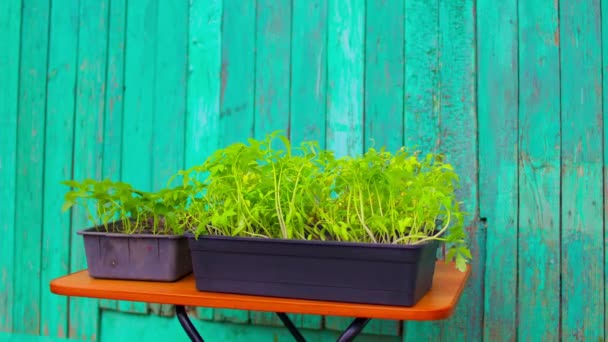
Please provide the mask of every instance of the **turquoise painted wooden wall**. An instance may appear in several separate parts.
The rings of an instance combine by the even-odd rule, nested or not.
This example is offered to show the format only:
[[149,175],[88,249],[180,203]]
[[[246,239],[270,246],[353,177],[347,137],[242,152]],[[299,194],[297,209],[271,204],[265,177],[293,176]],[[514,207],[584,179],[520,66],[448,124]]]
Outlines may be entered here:
[[[82,212],[60,213],[64,188],[59,182],[68,178],[109,177],[151,189],[161,187],[176,170],[202,161],[210,152],[229,143],[283,128],[295,142],[313,138],[340,154],[356,154],[373,144],[395,149],[404,144],[424,150],[445,152],[462,176],[461,197],[470,213],[468,231],[474,256],[473,275],[454,317],[439,323],[377,321],[365,329],[367,341],[575,341],[600,341],[608,336],[605,215],[607,206],[604,164],[606,160],[605,101],[608,93],[604,70],[608,70],[608,6],[597,0],[516,1],[452,0],[5,0],[0,1],[0,332],[0,338],[46,340],[185,340],[170,306],[66,298],[50,294],[48,284],[52,278],[86,267],[81,239],[74,232],[86,225]],[[196,321],[210,341],[242,341],[291,340],[272,315],[254,312],[196,309]],[[314,341],[333,340],[347,321],[333,317],[297,316],[298,323]]]

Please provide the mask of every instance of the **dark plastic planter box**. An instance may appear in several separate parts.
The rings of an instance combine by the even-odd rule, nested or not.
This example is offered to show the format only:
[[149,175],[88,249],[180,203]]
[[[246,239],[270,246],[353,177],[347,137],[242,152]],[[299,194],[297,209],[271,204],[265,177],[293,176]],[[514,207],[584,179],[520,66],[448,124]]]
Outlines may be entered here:
[[83,236],[89,274],[95,278],[141,280],[173,282],[192,272],[192,260],[188,246],[187,237],[172,235],[138,234],[126,234],[98,231],[95,227],[77,232]]
[[344,302],[406,306],[413,306],[430,290],[435,268],[438,241],[432,241],[415,246],[271,239],[257,238],[240,238],[202,235],[196,240],[192,234],[187,234],[193,260],[193,271],[198,291],[203,291]]

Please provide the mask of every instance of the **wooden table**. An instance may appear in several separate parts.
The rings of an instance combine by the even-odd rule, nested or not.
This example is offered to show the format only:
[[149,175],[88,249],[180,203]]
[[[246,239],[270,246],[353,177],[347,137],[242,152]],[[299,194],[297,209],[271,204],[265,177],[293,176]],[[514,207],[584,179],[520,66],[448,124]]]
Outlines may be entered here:
[[176,305],[177,316],[182,326],[192,341],[203,341],[187,316],[185,306],[193,306],[275,312],[293,335],[296,341],[306,341],[285,313],[313,314],[320,315],[357,317],[337,341],[350,341],[361,332],[370,319],[417,320],[442,320],[451,315],[460,297],[470,273],[470,266],[465,273],[456,270],[453,264],[437,262],[432,288],[414,307],[407,307],[372,305],[266,297],[218,293],[200,292],[195,288],[194,277],[190,275],[176,282],[171,283],[138,281],[94,279],[85,270],[53,280],[50,285],[51,291],[56,294],[70,296],[122,300]]

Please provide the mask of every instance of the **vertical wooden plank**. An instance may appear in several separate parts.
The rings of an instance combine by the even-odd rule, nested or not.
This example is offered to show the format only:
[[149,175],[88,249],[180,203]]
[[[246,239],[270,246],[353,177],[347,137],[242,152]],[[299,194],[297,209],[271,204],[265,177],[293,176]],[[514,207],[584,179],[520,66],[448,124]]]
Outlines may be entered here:
[[[479,274],[482,273],[484,237],[477,224],[477,182],[475,83],[475,14],[473,1],[459,0],[434,2],[423,5],[406,2],[406,116],[405,123],[406,145],[415,146],[424,153],[438,150],[447,154],[449,161],[454,164],[461,177],[462,187],[458,197],[465,202],[465,209],[471,214],[467,223],[470,244],[474,257],[474,274],[461,302],[471,303],[459,305],[457,314],[451,320],[439,323],[423,322],[407,322],[404,326],[404,341],[436,339],[443,337],[477,340],[481,338],[481,331],[483,288]],[[440,23],[441,36],[437,40],[436,29]],[[422,36],[416,35],[419,29],[426,34]],[[419,69],[426,73],[421,76]]]
[[[291,54],[290,72],[291,76],[290,109],[290,127],[289,138],[293,145],[298,145],[305,141],[317,141],[321,148],[325,148],[326,102],[327,49],[326,45],[327,33],[327,1],[317,0],[293,0],[292,5]],[[323,317],[319,315],[289,315],[291,319],[297,327],[309,329],[321,329],[323,325]]]
[[451,163],[459,170],[462,192],[458,195],[465,204],[464,209],[473,216],[477,210],[477,190],[476,181],[477,177],[476,144],[476,117],[477,111],[476,100],[475,26],[476,22],[474,0],[440,0],[440,55],[439,62],[441,66],[440,73],[440,91],[441,119],[439,124],[441,133],[440,140],[441,151],[447,154]]
[[[71,232],[69,215],[62,215],[63,195],[67,189],[59,182],[72,178],[72,155],[75,103],[74,89],[76,85],[79,9],[79,1],[57,0],[52,3],[49,32],[49,50],[47,96],[47,118],[45,136],[44,189],[44,203],[41,272],[41,285],[42,289],[54,278],[67,274],[69,270]],[[68,297],[51,294],[49,290],[41,292],[41,335],[63,338],[67,337],[68,310]]]
[[[153,147],[153,131],[155,110],[156,54],[156,46],[159,2],[150,0],[135,0],[127,2],[126,50],[125,65],[125,82],[122,157],[122,180],[131,184],[135,187],[146,190],[151,190],[152,183]],[[143,314],[147,312],[147,304],[142,302],[135,302],[119,301],[118,305],[119,311]]]
[[151,171],[152,161],[153,125],[155,97],[156,48],[158,11],[157,2],[150,0],[135,0],[127,2],[126,50],[125,63],[125,80],[123,132],[122,157],[122,179],[136,187],[147,190],[151,190]]
[[0,126],[2,130],[0,137],[0,204],[0,215],[3,219],[0,223],[0,284],[0,331],[11,332],[13,325],[14,286],[13,282],[15,273],[14,260],[16,192],[17,125],[19,90],[21,10],[22,6],[21,1],[1,1],[0,6],[0,29],[4,38],[0,40],[0,93],[4,94],[0,98]]
[[[327,103],[326,147],[338,156],[362,154],[364,146],[364,115],[365,33],[365,0],[350,1],[328,0],[327,76],[328,80]],[[326,329],[341,330],[349,324],[349,320],[337,317],[325,317],[325,325]]]
[[[290,78],[291,28],[291,20],[292,14],[291,1],[285,0],[257,0],[256,5],[256,27],[255,82],[255,102],[254,135],[257,139],[262,139],[268,134],[280,129],[284,134],[289,134],[290,128],[290,102],[289,98],[291,90]],[[250,313],[251,323],[258,325],[275,325],[279,326],[282,324],[275,313],[251,311]]]
[[520,150],[519,187],[520,201],[519,205],[518,304],[518,340],[559,340],[559,327],[560,265],[560,141],[560,116],[559,56],[558,2],[545,6],[539,6],[534,2],[519,1],[518,6],[519,30],[519,82],[520,86],[519,137]]
[[[176,2],[159,2],[156,47],[156,74],[154,104],[154,119],[152,151],[152,190],[158,190],[166,186],[168,179],[184,166],[184,148],[187,77],[187,72],[188,20],[188,3],[181,1]],[[150,311],[156,314],[171,316],[174,312],[174,305],[148,304]]]
[[324,149],[325,145],[327,71],[327,1],[319,0],[293,0],[292,18],[291,57],[291,82],[290,105],[291,124],[290,137],[292,143],[299,144],[304,141],[316,140]]
[[403,144],[403,128],[404,61],[404,41],[404,1],[394,1],[380,0],[380,1],[367,1],[365,29],[365,101],[364,105],[365,115],[365,138],[364,145],[366,149],[373,146],[377,148],[384,147],[395,153]]
[[[78,45],[78,66],[76,96],[76,112],[73,154],[73,177],[78,180],[89,178],[101,179],[102,174],[104,123],[106,84],[107,32],[108,0],[80,0],[80,19]],[[98,334],[99,317],[97,300],[81,298],[70,298],[69,317],[69,337],[85,340],[97,340]],[[70,272],[86,269],[86,260],[82,238],[76,234],[77,230],[85,229],[90,226],[85,213],[81,208],[75,208],[72,212],[72,228],[71,257]]]
[[[103,139],[103,157],[102,176],[116,181],[120,179],[121,175],[122,124],[123,118],[124,66],[125,54],[126,1],[127,0],[110,0],[109,8],[108,37],[108,48],[106,84],[107,88],[105,102],[104,134]],[[99,301],[100,308],[105,309],[117,310],[119,304],[114,300],[107,300],[103,299]]]
[[254,93],[255,81],[255,57],[256,1],[224,0],[222,15],[222,61],[220,99],[219,148],[238,141],[242,141],[249,137],[253,136],[255,103]]
[[[222,14],[222,35],[221,39],[222,45],[220,100],[220,112],[218,136],[218,147],[223,147],[235,142],[242,141],[253,136],[255,105],[255,73],[256,1],[224,0]],[[216,309],[214,313],[214,319],[218,321],[226,321],[238,323],[249,323],[249,312],[244,310]]]
[[364,54],[365,0],[348,1],[336,0],[328,0],[328,55],[327,70],[328,74],[327,113],[327,129],[326,134],[327,148],[335,152],[337,156],[361,153],[363,148],[364,134],[363,124],[364,78]]
[[476,73],[475,52],[476,48],[475,31],[476,27],[475,0],[440,0],[440,62],[441,120],[440,124],[441,138],[441,151],[446,154],[448,161],[453,165],[460,178],[459,198],[463,203],[463,208],[468,214],[464,224],[468,235],[467,241],[473,256],[471,264],[472,273],[456,311],[452,318],[446,321],[442,337],[456,340],[469,341],[482,340],[484,291],[483,280],[485,252],[485,226],[478,222],[478,202],[477,183],[478,175],[477,142]]
[[155,95],[151,100],[154,107],[154,134],[153,138],[152,181],[153,189],[156,190],[165,186],[170,177],[184,166],[184,135],[187,85],[187,54],[188,20],[188,4],[182,0],[177,2],[159,2],[156,47],[156,66]]
[[[405,0],[405,85],[404,108],[404,145],[410,148],[415,148],[422,153],[434,152],[438,149],[441,141],[439,132],[440,126],[439,57],[439,0],[420,1],[414,0]],[[436,322],[421,322],[405,321],[403,325],[403,341],[429,341],[437,338],[441,332],[441,324]]]
[[134,0],[127,2],[126,50],[125,61],[125,80],[123,132],[122,159],[122,179],[138,188],[151,190],[152,177],[150,169],[152,162],[153,125],[155,97],[156,48],[158,11],[157,2],[150,0]]
[[423,1],[405,0],[405,76],[404,117],[404,141],[406,146],[418,149],[423,153],[433,152],[440,144],[439,132],[440,112],[439,85],[439,0]]
[[189,21],[189,39],[187,105],[185,148],[185,163],[187,168],[203,163],[207,157],[218,148],[218,141],[221,134],[218,130],[220,115],[220,93],[222,65],[222,0],[207,1],[203,0],[192,0],[190,4]]
[[13,316],[18,318],[13,321],[13,332],[37,335],[40,330],[40,301],[41,297],[40,280],[40,268],[43,212],[44,140],[46,101],[46,87],[49,9],[49,0],[41,0],[23,3],[21,61],[20,72],[18,122],[16,158],[17,164],[16,186],[15,227],[21,227],[15,237],[15,252],[17,256],[14,262],[14,298]]
[[483,339],[487,341],[515,341],[517,329],[516,317],[517,281],[518,173],[517,144],[518,98],[517,0],[499,1],[479,0],[478,5],[478,13],[484,13],[478,17],[478,108],[480,203],[480,216],[487,220],[486,258],[484,280],[485,287]]
[[602,20],[601,24],[602,50],[602,96],[603,140],[603,163],[604,175],[603,184],[604,228],[604,284],[605,288],[604,293],[604,338],[608,338],[608,286],[605,285],[608,284],[608,233],[606,216],[608,212],[608,142],[608,112],[608,45],[607,41],[608,37],[608,7],[605,3],[601,5],[601,16]]
[[[404,66],[404,28],[404,1],[382,1],[368,1],[366,9],[365,32],[365,100],[364,106],[365,116],[365,148],[384,148],[395,153],[403,144]],[[366,333],[397,336],[401,333],[401,322],[393,320],[372,320],[365,329]]]
[[[206,158],[218,148],[220,111],[219,104],[220,95],[221,52],[222,17],[222,0],[194,0],[190,2],[189,19],[189,41],[188,46],[189,66],[187,96],[187,104],[185,140],[185,168],[203,163]],[[197,308],[197,314],[199,319],[214,319],[213,309],[207,308]]]
[[256,11],[255,86],[255,102],[254,135],[258,140],[277,130],[281,130],[288,134],[290,114],[289,101],[290,92],[291,16],[291,0],[256,0]]
[[124,80],[125,58],[126,3],[126,0],[110,0],[110,7],[108,41],[108,48],[106,86],[107,86],[104,127],[103,152],[103,177],[119,181],[121,173],[122,124],[124,115],[123,111],[124,101],[123,97],[125,84]]
[[561,183],[562,206],[561,215],[562,224],[561,243],[561,338],[565,340],[584,340],[597,341],[603,338],[604,317],[603,294],[605,290],[603,271],[604,242],[599,237],[603,235],[602,189],[598,186],[603,180],[603,157],[602,146],[603,122],[602,117],[601,30],[600,1],[560,0],[559,5],[561,84],[562,169]]

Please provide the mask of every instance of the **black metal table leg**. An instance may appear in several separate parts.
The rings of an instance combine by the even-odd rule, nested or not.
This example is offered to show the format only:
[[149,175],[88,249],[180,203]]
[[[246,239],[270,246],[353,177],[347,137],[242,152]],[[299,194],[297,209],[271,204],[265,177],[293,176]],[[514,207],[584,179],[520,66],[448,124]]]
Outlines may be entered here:
[[176,314],[179,321],[182,327],[186,333],[193,342],[204,342],[203,338],[200,335],[188,317],[185,307],[181,305],[176,305]]
[[[349,342],[353,341],[355,337],[359,335],[370,320],[369,318],[356,318],[338,338],[337,342]],[[276,313],[283,323],[291,333],[297,342],[306,342],[304,337],[286,314],[281,312]]]
[[358,336],[370,320],[371,319],[365,318],[356,318],[342,334],[337,341],[340,342],[348,342],[353,341],[356,336]]
[[293,336],[297,342],[306,342],[305,338],[303,336],[295,326],[291,320],[285,313],[277,312],[278,317],[280,318],[282,322],[287,328]]

